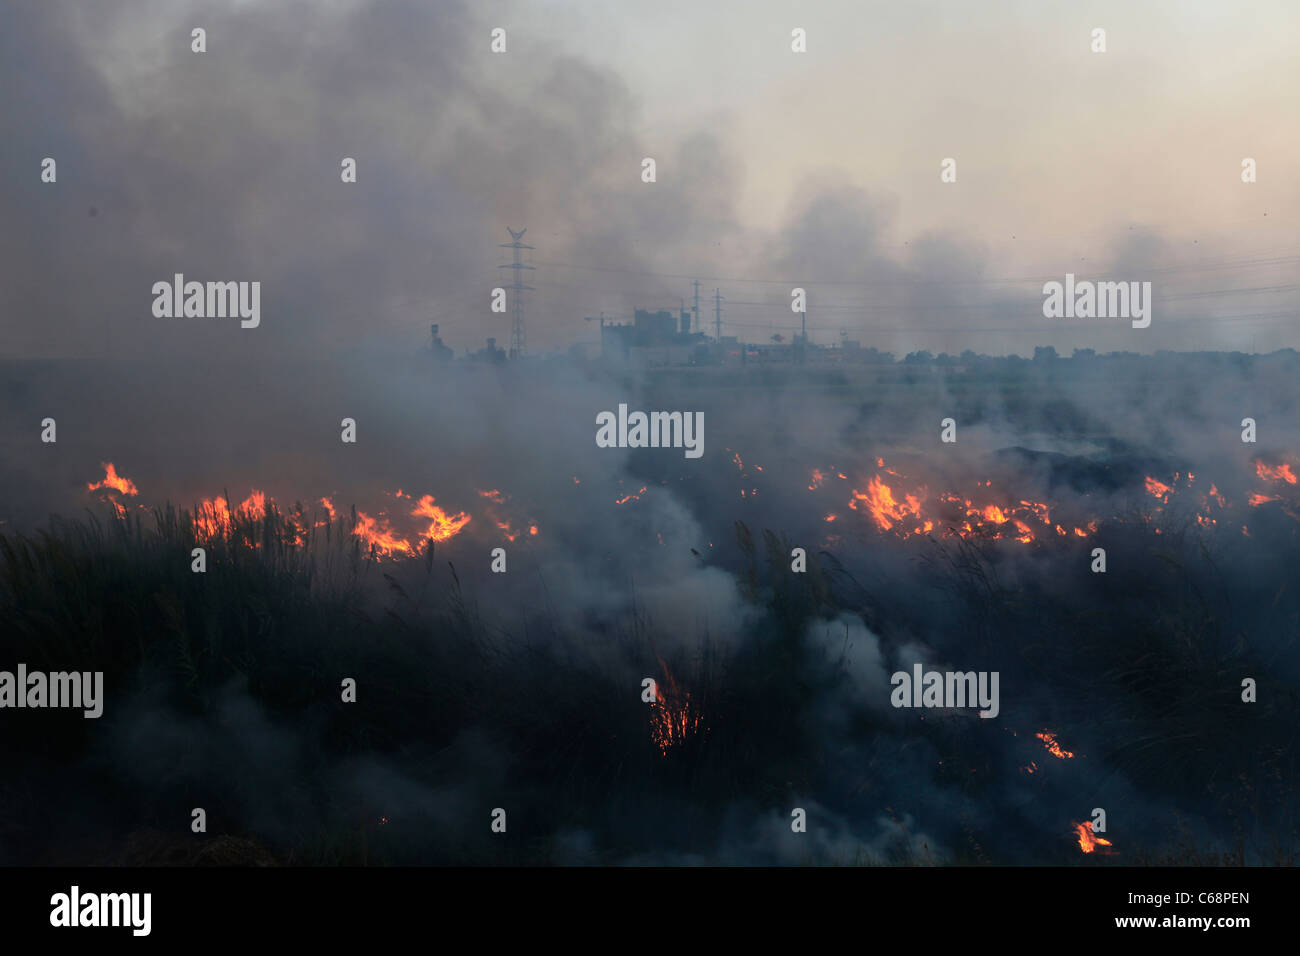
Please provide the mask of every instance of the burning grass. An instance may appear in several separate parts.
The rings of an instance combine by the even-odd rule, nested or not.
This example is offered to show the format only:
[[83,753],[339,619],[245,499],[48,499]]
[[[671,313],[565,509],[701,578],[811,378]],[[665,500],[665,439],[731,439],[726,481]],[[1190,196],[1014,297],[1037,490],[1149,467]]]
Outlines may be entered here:
[[[1013,487],[998,487],[992,479],[980,479],[965,489],[936,490],[889,465],[879,456],[861,488],[853,482],[846,505],[850,511],[863,515],[872,531],[901,538],[924,537],[958,538],[989,541],[1012,541],[1020,544],[1049,543],[1054,539],[1089,538],[1095,535],[1102,522],[1119,516],[1094,514],[1065,514],[1060,505],[1023,496]],[[1254,464],[1254,477],[1264,485],[1244,496],[1245,509],[1237,506],[1214,483],[1187,471],[1164,476],[1146,475],[1142,481],[1142,490],[1151,503],[1143,518],[1148,524],[1187,513],[1203,529],[1212,529],[1222,522],[1249,537],[1246,522],[1253,517],[1248,511],[1276,502],[1287,519],[1300,523],[1300,496],[1294,467],[1286,460],[1272,465],[1259,458]],[[827,487],[831,470],[813,469],[806,490],[822,495],[838,493]],[[823,521],[837,521],[839,512],[828,511]]]
[[[284,509],[262,491],[254,489],[241,503],[232,505],[229,494],[203,499],[187,511],[180,512],[181,520],[192,528],[196,541],[204,546],[237,538],[254,548],[269,535],[296,548],[309,548],[319,529],[331,530],[339,516],[330,498],[322,497],[311,509],[300,502]],[[436,504],[433,494],[424,494],[411,505],[412,496],[399,489],[391,496],[400,506],[405,528],[397,528],[385,510],[373,515],[352,508],[351,519],[341,531],[354,537],[374,558],[383,559],[418,556],[427,545],[449,541],[471,523],[471,515],[465,512],[451,512]],[[119,519],[127,517],[130,508],[124,498],[140,495],[134,482],[119,475],[113,462],[104,462],[105,478],[87,485],[88,491],[98,491],[100,499],[112,507]],[[511,543],[519,536],[500,516],[495,506],[504,506],[509,498],[497,490],[479,492],[486,502],[492,522]],[[539,533],[535,524],[528,527],[528,534],[535,537]],[[147,506],[135,502],[135,508],[148,513]]]
[[[727,839],[720,808],[781,817],[816,793],[822,812],[861,830],[899,809],[901,842],[887,855],[850,843],[842,858],[867,862],[1062,862],[1099,859],[1114,838],[1127,860],[1162,860],[1163,838],[1111,812],[1112,834],[1061,834],[1061,818],[1008,840],[1020,787],[1074,815],[1080,773],[1096,783],[1096,803],[1135,786],[1148,803],[1227,822],[1205,834],[1203,844],[1240,847],[1242,859],[1294,859],[1293,682],[1269,663],[1290,644],[1264,630],[1300,623],[1300,595],[1285,585],[1295,537],[1265,523],[1252,545],[1268,557],[1230,580],[1221,572],[1214,542],[1167,520],[1160,537],[1144,521],[1108,521],[1088,533],[1116,554],[1143,555],[1144,574],[1068,578],[1050,562],[1019,559],[1014,518],[1056,539],[1054,508],[962,498],[958,513],[1007,535],[921,535],[920,578],[934,586],[924,602],[905,583],[919,568],[809,550],[807,573],[790,574],[791,537],[734,524],[735,548],[709,548],[708,559],[732,573],[751,615],[742,642],[722,647],[702,633],[663,635],[635,600],[589,625],[590,653],[555,613],[531,612],[504,626],[491,585],[433,560],[436,545],[455,541],[468,525],[424,495],[394,495],[418,535],[327,500],[283,510],[266,495],[212,498],[195,509],[141,511],[134,482],[108,467],[97,489],[115,503],[106,520],[58,521],[36,536],[0,535],[0,609],[5,657],[48,669],[103,669],[112,725],[154,741],[159,772],[141,775],[102,762],[88,721],[16,722],[0,753],[18,772],[0,791],[23,830],[6,838],[11,858],[86,861],[50,836],[82,811],[99,839],[155,827],[199,790],[226,807],[231,832],[290,862],[522,863],[563,861],[565,833],[589,832],[597,860],[617,863],[654,849],[706,856]],[[1002,671],[1004,687],[1023,688],[1004,716],[1020,734],[941,714],[906,720],[870,706],[847,647],[839,659],[810,644],[810,633],[842,613],[860,616],[890,665],[919,634],[945,660]],[[221,728],[251,708],[293,765],[284,779],[262,758],[236,763],[237,773],[209,774],[188,753],[224,754],[238,743]],[[496,806],[509,793],[513,842],[468,833],[460,815],[436,807]],[[1241,705],[1238,687],[1243,674],[1260,678],[1260,703]],[[104,810],[81,811],[70,778],[98,794]],[[481,497],[506,520],[515,518],[508,496],[494,489]],[[338,703],[341,677],[357,677],[360,704]],[[210,551],[205,575],[190,571],[190,550],[200,543]],[[143,723],[117,725],[124,701],[146,709]],[[906,494],[891,496],[904,525],[917,517]],[[658,680],[656,700],[643,703],[637,690],[646,675]],[[980,807],[973,819],[944,816],[952,806]],[[922,514],[941,497],[913,495]],[[177,728],[169,745],[147,728]],[[1283,836],[1261,849],[1263,829]]]

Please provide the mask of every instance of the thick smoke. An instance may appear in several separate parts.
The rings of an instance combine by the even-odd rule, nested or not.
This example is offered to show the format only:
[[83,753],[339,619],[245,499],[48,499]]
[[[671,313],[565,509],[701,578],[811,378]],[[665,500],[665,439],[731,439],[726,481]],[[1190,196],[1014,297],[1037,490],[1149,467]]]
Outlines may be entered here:
[[[790,286],[810,288],[809,322],[823,342],[843,328],[883,351],[1033,353],[1036,346],[1143,351],[1223,346],[1249,351],[1231,324],[1178,324],[1176,302],[1203,303],[1172,240],[1151,227],[1122,228],[1103,273],[1168,282],[1173,293],[1140,346],[1126,324],[1057,330],[1041,317],[1040,282],[995,282],[996,259],[980,241],[940,233],[898,238],[899,197],[819,174],[798,187],[779,229],[746,229],[740,202],[745,160],[720,128],[683,129],[667,146],[640,128],[638,95],[617,74],[560,50],[494,58],[486,51],[489,22],[476,5],[366,2],[321,5],[26,4],[0,12],[0,85],[15,91],[0,168],[0,252],[9,267],[0,294],[7,353],[0,382],[0,531],[30,531],[102,504],[86,489],[110,460],[141,489],[131,508],[262,491],[284,505],[328,499],[397,521],[412,495],[473,517],[463,533],[435,548],[436,570],[387,565],[368,579],[376,605],[424,622],[454,574],[486,630],[505,644],[577,662],[635,695],[662,666],[755,649],[797,619],[798,654],[771,657],[818,691],[791,721],[774,703],[771,728],[801,775],[702,809],[656,794],[599,819],[531,823],[555,862],[869,863],[1039,859],[1097,804],[1160,848],[1171,841],[1170,794],[1125,751],[1124,671],[1036,626],[1032,606],[1083,606],[1106,626],[1148,596],[1134,584],[1171,555],[1111,531],[1108,591],[1086,570],[1093,539],[996,552],[984,566],[945,539],[898,541],[847,504],[883,460],[931,489],[970,490],[973,478],[1088,520],[1150,510],[1144,475],[1198,472],[1238,503],[1254,489],[1254,458],[1288,456],[1299,444],[1294,353],[1121,360],[929,363],[751,377],[720,369],[649,373],[556,359],[531,366],[438,365],[422,350],[432,321],[459,351],[509,337],[507,318],[487,311],[506,226],[526,226],[539,249],[528,331],[538,353],[590,335],[584,315],[673,302],[689,288],[682,262],[704,275],[763,277],[759,291],[731,295],[726,330],[756,342],[791,328]],[[231,682],[196,716],[154,690],[167,676],[144,667],[103,719],[105,744],[84,767],[41,768],[77,781],[109,774],[128,813],[145,818],[208,804],[216,833],[230,820],[260,842],[288,846],[383,810],[422,859],[509,861],[498,849],[450,835],[500,802],[518,752],[477,725],[406,755],[375,741],[342,755],[321,749],[332,718],[323,703],[292,719],[265,709],[247,683]],[[1212,610],[1224,641],[1248,643],[1289,682],[1275,562],[1295,554],[1290,519],[1275,509],[1249,519],[1257,538],[1214,539],[1214,568],[1170,579],[1171,605]],[[939,669],[1003,671],[1002,714],[990,721],[948,712],[925,716],[889,707],[889,675],[918,661]],[[263,281],[263,326],[150,317],[150,286],[172,276]],[[704,411],[705,456],[596,448],[594,415],[624,402],[635,408]],[[802,619],[780,603],[781,585],[759,573],[768,529],[818,560],[829,595]],[[1225,846],[1235,833],[1191,783],[1174,800],[1185,824]],[[500,519],[519,532],[505,576],[488,571]],[[1064,725],[1076,758],[1057,761],[1032,735]],[[59,157],[59,189],[43,188],[31,171],[43,155]],[[987,605],[969,598],[989,567],[1000,577]],[[193,59],[187,31],[201,21],[212,52]],[[660,183],[639,183],[640,158],[659,156]],[[86,838],[111,828],[109,811],[86,815]],[[340,185],[341,157],[358,157],[359,183]],[[791,831],[788,806],[808,811],[807,840]],[[1189,581],[1218,588],[1199,605],[1180,590]],[[333,672],[310,685],[323,701],[338,696]],[[1241,444],[1242,418],[1260,422],[1259,445]],[[957,419],[958,444],[939,444],[940,421]],[[58,444],[37,441],[44,417],[58,420]],[[358,421],[357,444],[339,442],[343,417]],[[1241,675],[1225,664],[1218,687],[1231,695]],[[1206,637],[1210,665],[1237,661]],[[829,489],[809,490],[814,468],[829,473]],[[1159,699],[1179,684],[1137,688]],[[418,639],[395,624],[394,645]],[[519,688],[477,688],[488,699]]]

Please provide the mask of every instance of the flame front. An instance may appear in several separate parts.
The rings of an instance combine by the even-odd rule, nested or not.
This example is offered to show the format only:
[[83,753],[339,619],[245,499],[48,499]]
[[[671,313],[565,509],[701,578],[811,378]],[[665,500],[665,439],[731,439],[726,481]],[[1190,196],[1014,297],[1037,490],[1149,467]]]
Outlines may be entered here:
[[212,499],[205,499],[194,508],[194,523],[196,535],[200,541],[207,542],[230,535],[238,521],[244,520],[255,521],[263,519],[266,515],[266,497],[261,491],[253,490],[249,497],[234,509],[230,508],[225,498],[219,496]]
[[[244,543],[255,548],[262,545],[262,533],[252,527],[274,515],[281,524],[276,528],[288,545],[299,547],[307,546],[310,528],[326,527],[339,519],[338,512],[329,497],[319,499],[323,513],[313,520],[299,504],[288,510],[277,509],[274,500],[260,490],[253,489],[246,499],[233,507],[224,495],[203,499],[193,507],[192,520],[196,540],[206,544],[240,534]],[[420,519],[423,527],[409,534],[393,527],[383,510],[374,516],[358,509],[350,532],[377,557],[411,556],[420,551],[424,541],[443,542],[455,537],[471,522],[471,516],[464,512],[450,512],[437,505],[432,495],[425,494],[406,512],[410,518]],[[88,491],[99,491],[120,517],[125,517],[126,508],[115,496],[137,496],[139,492],[135,482],[119,474],[113,463],[104,462],[105,478],[87,485]],[[480,493],[494,503],[505,502],[508,498],[497,491]],[[400,503],[410,502],[414,497],[400,489],[392,497]],[[538,535],[537,525],[530,523],[527,532],[530,536]],[[512,542],[518,536],[508,532]]]
[[[848,508],[865,516],[876,531],[902,538],[931,536],[1014,541],[1025,544],[1053,538],[1087,538],[1097,532],[1103,520],[1097,516],[1075,521],[1053,519],[1054,505],[996,492],[992,480],[976,480],[972,495],[947,492],[932,494],[925,485],[909,483],[906,475],[887,465],[883,457],[875,457],[875,473],[868,476],[864,489],[852,488]],[[1176,497],[1193,504],[1187,518],[1205,530],[1215,529],[1232,504],[1213,482],[1207,492],[1188,493],[1198,479],[1194,473],[1178,471],[1164,478],[1152,475],[1143,476],[1142,488],[1155,502],[1141,516],[1149,524],[1159,516],[1167,516]],[[1289,487],[1298,484],[1295,467],[1285,461],[1273,466],[1257,460],[1254,464],[1255,475],[1272,484],[1267,490],[1252,492],[1246,500],[1252,508],[1279,502],[1284,513],[1300,522],[1300,502]],[[813,468],[807,490],[825,494],[827,472]],[[838,518],[833,510],[822,511],[824,523]],[[1162,527],[1154,527],[1154,533],[1162,534]],[[1242,535],[1250,535],[1243,525]]]
[[[900,537],[937,533],[948,536],[1014,540],[1023,543],[1033,542],[1040,531],[1048,531],[1060,536],[1068,533],[1064,527],[1052,525],[1050,508],[1046,503],[1020,499],[1014,503],[980,502],[952,493],[944,493],[932,498],[924,485],[909,491],[897,490],[899,482],[887,483],[884,474],[900,480],[905,477],[876,458],[878,472],[869,479],[865,491],[853,489],[848,505],[851,510],[866,513],[878,531],[892,533]],[[1082,528],[1074,528],[1075,535],[1083,537],[1096,527],[1095,521],[1087,532]],[[991,481],[978,483],[980,487],[991,488]]]

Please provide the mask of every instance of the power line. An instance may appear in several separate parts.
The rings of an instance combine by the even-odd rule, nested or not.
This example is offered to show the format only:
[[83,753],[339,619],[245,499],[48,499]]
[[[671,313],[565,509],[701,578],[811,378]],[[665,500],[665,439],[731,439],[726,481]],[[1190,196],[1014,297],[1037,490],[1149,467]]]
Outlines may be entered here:
[[[784,278],[776,279],[738,276],[701,276],[696,273],[682,273],[575,264],[546,260],[535,260],[547,267],[644,276],[669,279],[689,279],[700,278],[707,281],[798,286],[809,285],[879,286],[892,284],[919,285],[991,285],[1037,283],[1059,279],[1059,274],[1041,274],[1026,276],[971,279],[943,279],[915,276],[874,276],[868,279],[856,280],[805,278],[795,279]],[[1290,253],[1284,255],[1277,255],[1214,259],[1183,265],[1140,269],[1142,275],[1161,275],[1235,268],[1283,265],[1300,262],[1300,254]]]
[[534,290],[532,286],[521,284],[521,270],[532,270],[536,267],[523,264],[521,258],[522,250],[535,248],[520,241],[526,232],[526,227],[517,233],[512,229],[507,227],[513,241],[509,244],[501,244],[500,248],[509,248],[513,250],[513,263],[499,266],[499,268],[512,268],[514,279],[511,287],[513,294],[513,324],[509,356],[513,359],[522,358],[524,354],[524,339],[522,290]]

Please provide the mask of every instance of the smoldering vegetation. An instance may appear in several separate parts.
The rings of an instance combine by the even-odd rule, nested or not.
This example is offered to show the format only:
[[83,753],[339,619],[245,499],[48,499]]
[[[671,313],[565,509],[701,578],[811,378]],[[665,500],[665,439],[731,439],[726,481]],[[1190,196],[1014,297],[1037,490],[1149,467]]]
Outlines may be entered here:
[[[0,369],[0,666],[105,671],[105,716],[34,710],[1,711],[0,860],[7,863],[766,863],[1295,862],[1296,537],[1292,486],[1258,471],[1296,461],[1295,353],[1023,360],[913,354],[905,363],[839,370],[680,369],[646,375],[565,362],[437,368],[415,349],[433,320],[459,352],[508,327],[484,311],[508,224],[542,238],[527,322],[534,351],[571,344],[587,315],[679,300],[691,274],[762,277],[727,289],[727,332],[790,329],[788,278],[810,290],[816,336],[851,324],[880,349],[1021,349],[1023,343],[1134,348],[1127,324],[1041,326],[1040,283],[1005,280],[1040,268],[950,230],[903,235],[900,195],[832,171],[798,184],[774,227],[753,227],[742,200],[748,158],[725,118],[702,112],[681,130],[647,131],[640,95],[621,74],[511,28],[517,56],[491,58],[481,42],[502,18],[475,4],[377,1],[331,5],[22,4],[0,9],[0,75],[12,91],[0,247],[10,268],[0,298],[8,355]],[[1123,219],[1096,274],[1160,278],[1157,316],[1140,347],[1239,346],[1245,320],[1262,349],[1290,342],[1294,285],[1261,277],[1290,258],[1240,254],[1234,236],[1192,236]],[[151,321],[149,288],[175,274],[265,282],[264,321],[254,334],[213,320]],[[1000,716],[891,708],[889,675],[918,662],[933,668],[1001,672]],[[704,411],[706,455],[594,447],[594,416],[618,406]],[[1075,826],[1104,807],[1112,846],[1082,854]],[[428,543],[423,500],[460,529]],[[34,159],[58,156],[58,188],[35,179]],[[644,155],[663,161],[653,192],[635,177]],[[213,53],[191,55],[187,32],[201,18]],[[359,182],[340,187],[338,160],[358,154]],[[1070,195],[1037,195],[1064,222]],[[135,491],[105,491],[107,462]],[[1259,444],[1242,445],[1240,420],[1258,420]],[[664,702],[642,701],[643,678],[658,680]],[[490,572],[491,548],[507,549],[508,572]],[[193,808],[207,810],[208,834],[189,832]],[[943,418],[956,420],[957,444],[938,443]],[[340,442],[341,419],[356,419],[357,444]],[[1243,678],[1258,681],[1258,703],[1240,702]],[[39,442],[43,418],[57,421],[58,442]],[[807,572],[791,573],[792,548],[807,550]],[[495,807],[508,811],[507,833],[490,832]],[[1109,554],[1105,575],[1089,570],[1097,546]],[[203,545],[208,570],[191,572],[192,548]],[[807,811],[807,833],[791,831],[792,809]],[[341,701],[342,679],[357,680],[357,702]]]
[[[1256,357],[1213,355],[906,363],[840,371],[691,369],[640,374],[567,363],[435,370],[418,357],[334,366],[174,367],[168,376],[141,376],[128,366],[6,368],[0,598],[3,667],[105,671],[105,715],[6,709],[0,850],[6,863],[670,863],[674,864],[1295,863],[1296,563],[1296,357],[1280,353]],[[705,411],[705,454],[595,448],[595,414],[618,406]],[[1000,672],[1000,713],[891,707],[891,673],[925,669]],[[360,513],[398,523],[411,504],[394,489],[471,516],[459,532],[416,547],[388,557],[357,532]],[[213,531],[195,520],[194,505],[221,493],[233,504],[256,488],[270,504]],[[1075,827],[1105,809],[1109,844],[1083,854]],[[138,494],[88,490],[111,460]],[[34,422],[57,416],[59,443],[42,446]],[[338,440],[342,415],[358,419],[358,444]],[[192,808],[207,810],[208,834],[189,832]],[[1260,441],[1243,444],[1239,422],[1255,417]],[[489,551],[506,548],[508,572],[491,573]],[[191,572],[191,548],[207,547],[207,572]],[[656,679],[663,701],[643,702],[643,678]],[[958,442],[939,442],[940,420],[951,416]],[[791,572],[792,548],[807,550],[807,572]],[[357,702],[341,701],[342,679],[357,680]],[[507,810],[507,833],[489,829],[496,807]],[[807,833],[791,831],[793,809],[807,811]],[[1257,702],[1242,702],[1242,679],[1257,682]],[[1106,573],[1091,572],[1096,547],[1106,549]]]

